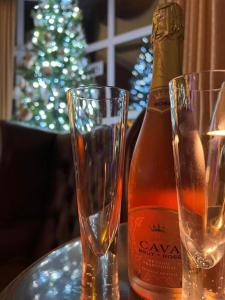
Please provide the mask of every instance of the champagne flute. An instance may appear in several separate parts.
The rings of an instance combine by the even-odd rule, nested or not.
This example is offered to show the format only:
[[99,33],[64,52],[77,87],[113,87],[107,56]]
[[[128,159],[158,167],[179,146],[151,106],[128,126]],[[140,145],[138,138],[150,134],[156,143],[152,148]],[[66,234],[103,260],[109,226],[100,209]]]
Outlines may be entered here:
[[182,247],[183,273],[183,299],[225,299],[225,282],[224,275],[225,263],[224,259],[225,247],[225,136],[225,90],[222,84],[225,80],[225,70],[213,70],[176,77],[170,83],[171,116],[173,135],[173,145],[177,188],[179,212],[179,223]]
[[74,163],[76,178],[76,189],[82,248],[82,299],[119,299],[118,277],[117,266],[117,230],[119,222],[122,192],[122,181],[124,160],[126,121],[127,121],[128,91],[114,87],[83,86],[78,88],[69,90],[67,96],[73,153]]

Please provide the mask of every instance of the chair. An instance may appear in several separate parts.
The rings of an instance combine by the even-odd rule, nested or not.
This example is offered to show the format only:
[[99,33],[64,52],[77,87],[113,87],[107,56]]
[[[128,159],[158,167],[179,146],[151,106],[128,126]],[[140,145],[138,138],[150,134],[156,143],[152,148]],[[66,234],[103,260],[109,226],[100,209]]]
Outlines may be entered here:
[[15,277],[18,273],[29,265],[35,260],[67,240],[79,235],[79,229],[78,220],[74,203],[74,174],[72,160],[72,154],[69,134],[58,134],[32,128],[16,123],[0,121],[0,195],[1,199],[0,208],[0,289]]

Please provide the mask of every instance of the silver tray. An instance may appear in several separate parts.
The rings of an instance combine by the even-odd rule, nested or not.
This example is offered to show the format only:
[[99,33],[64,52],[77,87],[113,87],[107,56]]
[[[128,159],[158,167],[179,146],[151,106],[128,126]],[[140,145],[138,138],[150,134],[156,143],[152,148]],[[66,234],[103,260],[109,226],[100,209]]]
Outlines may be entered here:
[[[23,272],[13,281],[6,287],[0,295],[0,300],[48,300],[52,299],[57,300],[72,300],[80,299],[81,285],[80,286],[81,270],[81,244],[79,239],[75,239],[51,252],[40,259]],[[130,287],[127,274],[127,228],[126,224],[121,224],[119,230],[119,274],[120,296],[121,300],[130,299],[128,300],[138,299],[142,299],[136,296]]]

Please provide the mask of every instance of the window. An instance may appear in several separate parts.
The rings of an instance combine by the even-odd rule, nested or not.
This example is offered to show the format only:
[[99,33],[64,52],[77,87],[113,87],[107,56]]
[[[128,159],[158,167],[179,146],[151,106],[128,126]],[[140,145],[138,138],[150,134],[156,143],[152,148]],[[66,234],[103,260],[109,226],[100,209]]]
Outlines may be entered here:
[[[148,37],[151,33],[151,25],[152,12],[158,1],[142,0],[138,1],[122,0],[80,0],[79,5],[83,12],[83,25],[88,45],[87,49],[96,75],[96,80],[98,84],[116,85],[125,88],[130,89],[130,80],[132,67],[137,61],[138,50],[141,45],[141,38]],[[17,60],[21,59],[23,55],[23,51],[24,43],[27,39],[27,27],[32,27],[32,21],[29,16],[31,9],[35,6],[38,1],[34,0],[17,0],[18,13],[17,36]],[[131,118],[135,118],[138,112],[133,111],[129,112]],[[24,19],[25,13],[28,18]]]

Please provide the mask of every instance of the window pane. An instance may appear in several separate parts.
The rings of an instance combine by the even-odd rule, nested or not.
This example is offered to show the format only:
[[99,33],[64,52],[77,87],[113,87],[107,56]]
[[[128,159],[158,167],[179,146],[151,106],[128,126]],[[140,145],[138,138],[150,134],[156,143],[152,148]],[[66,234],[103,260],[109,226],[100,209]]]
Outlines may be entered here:
[[[99,1],[79,0],[79,7],[81,10],[83,15],[82,24],[86,39],[87,43],[91,43],[107,38],[107,1]],[[30,38],[30,32],[33,30],[34,26],[33,22],[33,18],[31,14],[33,9],[40,1],[30,1],[24,0],[24,34],[25,44]]]
[[129,110],[141,111],[142,109],[146,107],[150,86],[152,71],[152,62],[153,60],[152,51],[149,46],[149,38],[145,38],[132,41],[133,42],[124,43],[116,47],[116,85],[124,88],[130,91],[130,99]]
[[89,54],[90,60],[91,62],[90,67],[93,78],[94,76],[95,84],[100,85],[107,85],[107,53],[106,49],[103,49]]
[[38,3],[38,1],[25,1],[24,4],[24,43],[27,43],[31,38],[31,33],[34,28],[34,24],[32,15],[32,11],[35,5],[36,6]]
[[83,15],[83,27],[85,34],[87,43],[89,44],[95,42],[99,41],[103,39],[107,38],[107,1],[103,0],[99,1],[81,0],[79,2],[79,6],[82,11]]
[[153,0],[141,0],[137,1],[133,0],[134,1],[126,0],[117,0],[116,3],[116,34],[120,34],[133,30],[137,29],[144,26],[151,25],[152,21],[152,13],[158,2],[159,1]]

